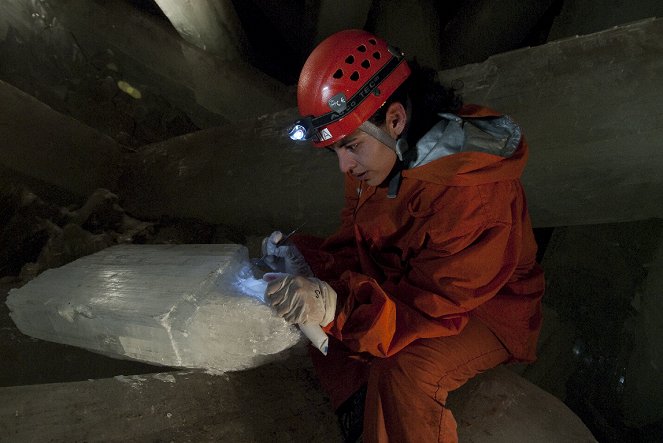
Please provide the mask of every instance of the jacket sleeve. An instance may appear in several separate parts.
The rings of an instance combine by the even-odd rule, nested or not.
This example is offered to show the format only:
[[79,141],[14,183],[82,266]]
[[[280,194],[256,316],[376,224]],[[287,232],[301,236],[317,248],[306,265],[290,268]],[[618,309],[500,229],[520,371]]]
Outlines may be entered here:
[[518,236],[513,234],[511,225],[502,223],[492,223],[465,229],[462,234],[450,236],[444,232],[429,230],[430,237],[423,248],[411,258],[405,274],[398,281],[388,279],[380,284],[376,280],[357,272],[349,271],[342,276],[347,294],[344,303],[337,310],[337,317],[326,329],[355,352],[366,352],[379,357],[387,357],[393,355],[416,339],[455,335],[459,333],[467,323],[470,311],[493,297],[506,284],[513,273],[520,246]]

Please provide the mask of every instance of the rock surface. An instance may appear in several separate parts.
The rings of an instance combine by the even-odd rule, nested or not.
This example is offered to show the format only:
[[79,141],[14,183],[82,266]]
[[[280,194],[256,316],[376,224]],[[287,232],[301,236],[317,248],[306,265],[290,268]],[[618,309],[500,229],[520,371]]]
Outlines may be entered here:
[[[291,355],[282,361],[250,370],[217,376],[199,373],[174,372],[45,385],[0,388],[0,430],[13,442],[43,442],[47,441],[130,442],[159,441],[194,442],[231,441],[237,443],[260,442],[340,442],[341,438],[337,423],[327,398],[321,392],[308,358],[301,348],[293,348]],[[502,366],[479,376],[474,381],[455,392],[448,402],[458,420],[460,441],[475,443],[576,443],[595,442],[593,436],[574,414],[557,399]]]
[[458,424],[459,441],[475,443],[516,442],[596,442],[595,438],[579,418],[558,399],[504,367],[498,367],[475,378],[458,390],[450,394],[449,405],[456,417]]

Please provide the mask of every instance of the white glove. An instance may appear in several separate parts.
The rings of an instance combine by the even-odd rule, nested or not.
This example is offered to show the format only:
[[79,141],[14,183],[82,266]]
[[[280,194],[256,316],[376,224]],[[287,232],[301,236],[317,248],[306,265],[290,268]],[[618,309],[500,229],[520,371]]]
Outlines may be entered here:
[[266,256],[265,263],[273,270],[277,272],[281,272],[294,275],[300,275],[310,277],[314,275],[304,257],[295,246],[290,244],[276,245],[283,238],[283,234],[279,231],[274,231],[270,236],[263,239],[262,244],[262,254]]
[[333,320],[335,315],[337,294],[327,283],[316,278],[290,275],[277,275],[273,281],[269,279],[270,274],[266,274],[265,279],[269,281],[265,294],[267,302],[276,309],[277,314],[281,316],[291,324],[318,324],[325,327]]

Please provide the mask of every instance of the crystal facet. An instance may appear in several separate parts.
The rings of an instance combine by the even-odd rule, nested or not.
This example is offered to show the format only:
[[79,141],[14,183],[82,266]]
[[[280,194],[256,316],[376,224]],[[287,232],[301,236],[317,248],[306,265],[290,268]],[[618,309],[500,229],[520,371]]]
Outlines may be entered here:
[[197,245],[117,245],[78,259],[61,267],[47,270],[20,288],[11,290],[7,300],[13,321],[24,334],[45,340],[77,346],[118,358],[127,358],[166,366],[201,368],[213,373],[250,368],[269,361],[276,354],[296,344],[303,337],[296,327],[288,324],[261,301],[262,295],[254,289],[262,287],[252,274],[246,246],[234,244],[201,244]]

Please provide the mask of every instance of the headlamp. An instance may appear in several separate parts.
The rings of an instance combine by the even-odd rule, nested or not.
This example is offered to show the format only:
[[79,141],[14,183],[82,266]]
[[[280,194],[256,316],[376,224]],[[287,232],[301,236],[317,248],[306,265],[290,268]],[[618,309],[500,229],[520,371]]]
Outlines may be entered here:
[[288,131],[288,134],[291,140],[296,141],[303,141],[308,140],[312,138],[315,131],[313,127],[311,117],[306,118],[297,120],[290,128]]

